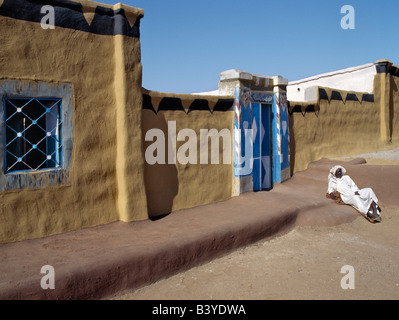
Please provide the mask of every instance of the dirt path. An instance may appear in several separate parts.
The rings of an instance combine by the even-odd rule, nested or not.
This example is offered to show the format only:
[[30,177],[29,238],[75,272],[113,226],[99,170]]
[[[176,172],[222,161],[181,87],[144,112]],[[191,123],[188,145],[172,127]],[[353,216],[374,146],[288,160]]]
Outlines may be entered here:
[[367,163],[367,164],[374,165],[399,165],[399,148],[394,148],[396,149],[391,149],[383,151],[368,153],[361,154],[354,156],[339,157],[334,159],[346,160],[344,161],[350,160],[354,158],[359,157],[366,159]]
[[[251,299],[255,300],[264,299],[366,299],[370,300],[389,299],[399,299],[399,207],[383,208],[383,222],[379,224],[372,224],[360,216],[354,222],[333,227],[298,227],[286,235],[271,240],[259,242],[203,265],[137,290],[118,294],[112,299],[141,299],[145,300],[168,299],[199,299],[203,300],[222,299]],[[370,164],[390,164],[399,163],[398,151],[387,151],[386,158],[369,153],[367,158]],[[347,274],[341,273],[341,268],[347,265],[353,266],[355,289],[342,289],[341,280]]]
[[[132,292],[125,293],[113,298],[120,299],[197,299],[205,300],[218,299],[369,299],[399,299],[399,235],[399,208],[384,209],[384,223],[373,225],[360,216],[353,223],[332,227],[300,227],[281,237],[271,240],[257,243],[206,264]],[[341,279],[346,275],[339,272],[344,265],[353,265],[355,277],[355,289],[342,290]]]

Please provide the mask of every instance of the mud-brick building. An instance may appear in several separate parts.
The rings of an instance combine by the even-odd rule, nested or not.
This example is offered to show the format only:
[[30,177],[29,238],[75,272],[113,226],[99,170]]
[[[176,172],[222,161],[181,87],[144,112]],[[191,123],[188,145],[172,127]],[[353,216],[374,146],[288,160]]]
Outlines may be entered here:
[[324,157],[332,157],[358,154],[399,147],[399,67],[394,65],[391,61],[383,59],[374,62],[318,75],[295,81],[291,81],[287,87],[287,92],[289,103],[291,169],[292,173],[305,169],[309,163]]
[[[120,4],[112,6],[84,0],[77,1],[61,0],[0,0],[0,7],[0,243],[34,238],[117,221],[139,221],[166,214],[172,211],[227,199],[247,191],[267,189],[289,177],[289,131],[285,89],[288,81],[280,77],[264,77],[237,70],[222,72],[217,94],[182,95],[150,91],[142,88],[142,69],[140,43],[140,21],[144,15],[143,10]],[[155,156],[169,161],[148,162],[145,155],[156,149]],[[155,136],[164,138],[163,150],[161,141],[156,141]],[[203,130],[207,132],[205,139],[201,139]],[[220,161],[212,161],[214,155]]]
[[[139,26],[144,11],[119,4],[114,6],[100,5],[90,1],[45,1],[5,0],[0,2],[0,36],[2,45],[0,49],[0,91],[2,100],[0,123],[1,140],[0,169],[0,242],[23,240],[110,222],[119,219],[126,221],[146,218],[146,198],[142,172],[144,165],[141,153],[141,109],[142,101]],[[42,24],[42,19],[51,12],[42,8],[50,4],[53,10],[54,23],[52,28]]]

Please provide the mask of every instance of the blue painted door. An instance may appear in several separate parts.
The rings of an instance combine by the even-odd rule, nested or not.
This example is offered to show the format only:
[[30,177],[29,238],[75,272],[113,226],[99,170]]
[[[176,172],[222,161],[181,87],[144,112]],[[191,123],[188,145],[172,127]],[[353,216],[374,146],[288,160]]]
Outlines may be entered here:
[[253,141],[253,191],[268,190],[273,188],[272,179],[272,159],[271,136],[271,105],[268,104],[252,103],[252,119]]
[[266,190],[270,190],[273,186],[272,181],[272,149],[271,144],[272,146],[271,123],[271,105],[263,104],[261,106],[261,132],[263,136],[261,143],[262,144],[261,149],[261,157],[262,167],[261,165],[262,171],[261,173],[262,177],[262,189]]

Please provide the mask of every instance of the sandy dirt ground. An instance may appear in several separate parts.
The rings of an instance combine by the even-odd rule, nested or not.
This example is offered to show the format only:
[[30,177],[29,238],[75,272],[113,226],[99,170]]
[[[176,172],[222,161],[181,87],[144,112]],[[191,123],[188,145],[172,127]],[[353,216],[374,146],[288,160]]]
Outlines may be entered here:
[[[208,263],[134,291],[121,292],[110,299],[134,300],[177,300],[183,299],[188,300],[239,299],[248,300],[299,299],[364,299],[368,300],[399,299],[399,207],[384,207],[381,215],[384,220],[379,224],[372,224],[360,216],[354,222],[331,227],[297,227],[289,233],[271,240],[262,241],[238,250]],[[362,155],[372,165],[399,164],[399,149],[372,154]],[[341,268],[348,265],[353,267],[353,280],[354,288],[343,289],[340,282],[349,283],[346,279],[350,275]]]

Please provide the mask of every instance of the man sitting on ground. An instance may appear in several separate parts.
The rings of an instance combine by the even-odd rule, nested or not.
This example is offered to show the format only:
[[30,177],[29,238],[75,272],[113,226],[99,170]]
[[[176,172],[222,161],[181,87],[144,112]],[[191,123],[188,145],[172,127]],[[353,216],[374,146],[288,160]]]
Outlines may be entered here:
[[350,205],[365,216],[370,221],[374,223],[382,221],[380,215],[381,209],[378,204],[378,200],[375,194],[371,188],[364,188],[360,190],[351,178],[347,175],[344,167],[340,166],[334,166],[330,171],[328,178],[328,188],[326,196],[338,202],[341,200],[345,204]]

